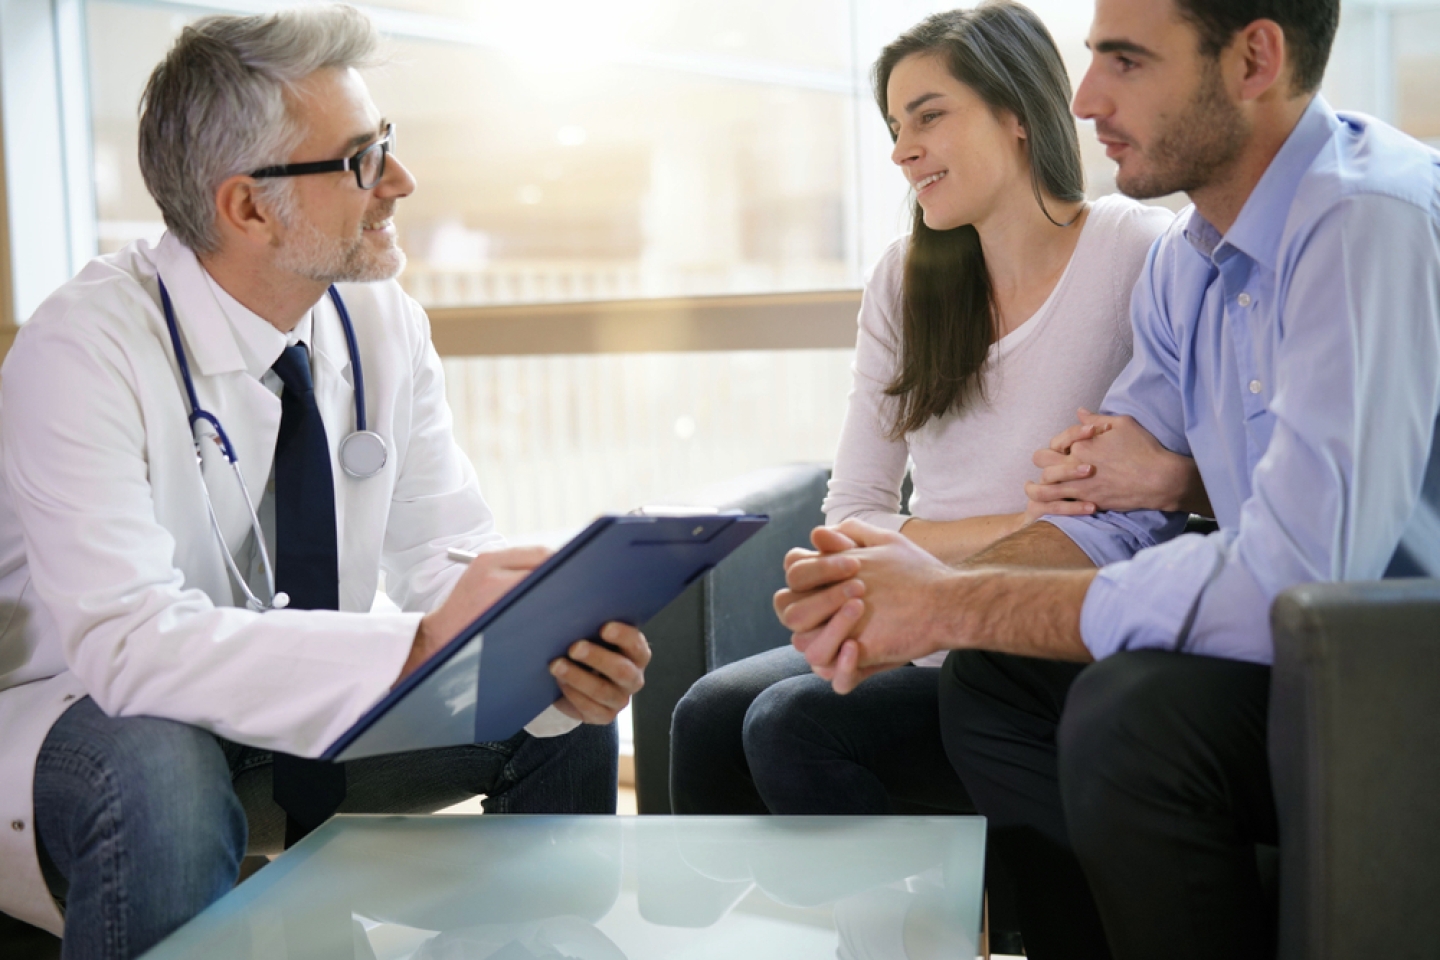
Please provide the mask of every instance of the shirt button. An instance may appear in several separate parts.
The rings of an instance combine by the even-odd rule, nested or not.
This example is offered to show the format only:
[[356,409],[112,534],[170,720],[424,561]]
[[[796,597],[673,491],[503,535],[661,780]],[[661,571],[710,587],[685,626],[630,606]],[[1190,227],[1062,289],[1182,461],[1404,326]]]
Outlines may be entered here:
[[1248,385],[1249,391],[1253,394],[1257,394],[1261,393],[1263,386],[1262,382],[1257,379],[1251,381]]
[[22,832],[25,828],[25,823],[21,820],[15,820],[10,824],[13,831]]
[[1242,292],[1238,295],[1237,300],[1238,304],[1242,307],[1247,307],[1251,305],[1252,299],[1250,295],[1246,292]]

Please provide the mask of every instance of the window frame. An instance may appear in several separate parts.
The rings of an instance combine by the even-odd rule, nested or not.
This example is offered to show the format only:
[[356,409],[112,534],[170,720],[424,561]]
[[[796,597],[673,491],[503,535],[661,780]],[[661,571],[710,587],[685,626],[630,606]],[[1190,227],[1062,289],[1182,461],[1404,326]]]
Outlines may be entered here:
[[[0,0],[0,357],[22,321],[53,291],[94,257],[98,249],[85,24],[87,0]],[[788,349],[852,346],[859,289],[822,292],[429,308],[441,353],[449,356],[739,349]],[[858,236],[848,243],[859,273],[882,252],[875,245],[903,188],[889,182],[882,130],[865,117],[870,109],[862,35],[889,34],[899,19],[913,22],[911,9],[892,10],[880,0],[849,0],[855,51],[851,71],[809,69],[715,57],[631,49],[612,52],[618,61],[745,82],[778,84],[850,95],[853,106],[848,139],[856,154],[852,189]],[[1395,13],[1438,5],[1432,0],[1356,0],[1354,8],[1373,16],[1371,53],[1376,113],[1394,112],[1396,104],[1392,18]],[[361,4],[383,33],[400,38],[492,47],[498,41],[477,24]],[[265,13],[290,5],[278,0],[125,0],[138,5],[188,11]],[[24,191],[6,191],[10,184],[24,184]]]
[[[96,255],[98,248],[85,30],[85,0],[0,0],[0,251],[0,355],[7,351],[21,322],[52,292]],[[859,287],[835,291],[429,308],[437,349],[445,356],[839,348],[853,347]],[[799,68],[720,57],[679,55],[630,48],[613,52],[616,61],[746,82],[775,84],[849,95],[857,114],[869,104],[859,72]],[[488,46],[498,42],[477,25],[446,18],[361,5],[383,33],[399,38]],[[262,13],[288,6],[275,0],[129,0],[140,5],[190,11]],[[5,110],[5,90],[22,91],[32,107],[20,118]],[[6,184],[24,182],[32,202],[7,203]],[[851,243],[858,266],[879,253]],[[47,222],[40,210],[64,208],[62,220]],[[867,198],[857,183],[856,205],[863,219]],[[864,151],[854,128],[846,131],[854,148]],[[27,237],[23,249],[7,242],[11,235]],[[8,144],[26,144],[26,150],[5,150]]]
[[[1,245],[5,252],[0,318],[6,347],[20,324],[49,294],[77,272],[97,251],[92,151],[90,140],[83,0],[0,0],[0,155],[3,159],[3,186],[24,184],[24,190],[5,190]],[[25,236],[25,243],[10,242],[10,237]]]

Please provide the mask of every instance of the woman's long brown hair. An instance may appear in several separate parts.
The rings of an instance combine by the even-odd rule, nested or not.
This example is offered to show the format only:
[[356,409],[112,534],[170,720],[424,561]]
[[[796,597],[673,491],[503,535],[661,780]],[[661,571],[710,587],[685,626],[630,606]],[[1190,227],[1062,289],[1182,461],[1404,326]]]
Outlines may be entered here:
[[[1031,10],[1010,0],[992,0],[977,7],[932,15],[885,47],[872,72],[874,94],[883,116],[888,116],[887,89],[891,73],[902,60],[917,55],[938,57],[957,80],[971,89],[997,113],[1014,114],[1026,132],[1026,146],[1035,198],[1049,219],[1045,195],[1070,203],[1084,199],[1083,172],[1075,124],[1069,110],[1071,90],[1064,64],[1047,29]],[[929,420],[963,408],[984,394],[983,369],[997,334],[993,293],[977,230],[970,224],[940,232],[924,225],[923,212],[916,201],[902,281],[900,365],[885,393],[898,399],[891,435],[897,439],[924,426]]]

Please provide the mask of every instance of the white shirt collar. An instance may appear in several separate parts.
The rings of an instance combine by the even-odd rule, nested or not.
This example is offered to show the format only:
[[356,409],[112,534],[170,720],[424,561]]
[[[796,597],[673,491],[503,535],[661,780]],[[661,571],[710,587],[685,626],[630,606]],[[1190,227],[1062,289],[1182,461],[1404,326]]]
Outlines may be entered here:
[[307,312],[289,334],[283,334],[273,325],[246,307],[228,293],[202,266],[202,273],[231,328],[248,372],[257,379],[262,379],[285,348],[302,342],[311,347],[313,364],[313,309]]

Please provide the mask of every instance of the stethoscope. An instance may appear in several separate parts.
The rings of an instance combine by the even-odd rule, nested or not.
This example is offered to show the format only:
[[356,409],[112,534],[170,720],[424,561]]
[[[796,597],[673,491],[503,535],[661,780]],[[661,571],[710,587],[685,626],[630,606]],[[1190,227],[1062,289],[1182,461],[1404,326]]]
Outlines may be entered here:
[[[203,424],[213,430],[213,437],[233,471],[250,515],[252,531],[258,548],[271,600],[267,603],[255,595],[242,575],[226,544],[208,493],[202,479],[202,489],[212,529],[218,541],[229,572],[246,597],[246,607],[256,612],[286,608],[289,603],[289,595],[276,590],[274,570],[255,507],[238,465],[238,458],[228,437],[217,417],[200,406],[179,333],[171,300],[163,280],[157,276],[163,311],[179,369],[190,405],[189,422],[194,440],[197,463],[203,467],[202,452]],[[387,450],[384,438],[366,428],[365,400],[361,362],[352,322],[338,290],[332,284],[328,292],[338,312],[345,335],[353,376],[357,427],[339,445],[339,458],[343,472],[354,479],[366,479],[377,475],[386,464]]]

